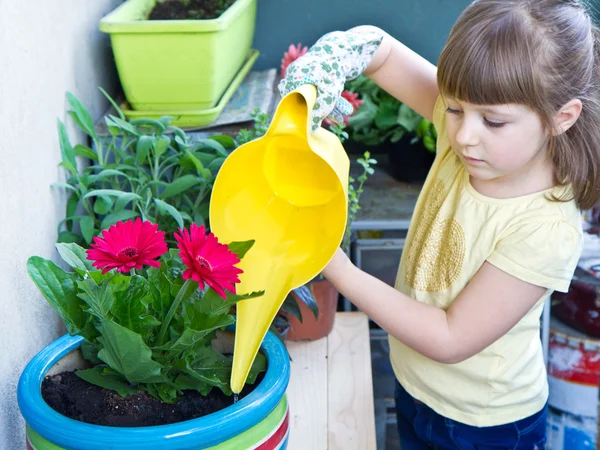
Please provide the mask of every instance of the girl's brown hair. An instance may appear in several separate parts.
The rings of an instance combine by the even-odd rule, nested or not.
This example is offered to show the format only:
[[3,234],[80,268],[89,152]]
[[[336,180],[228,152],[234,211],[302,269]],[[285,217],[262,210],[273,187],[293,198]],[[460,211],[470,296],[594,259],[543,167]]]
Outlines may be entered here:
[[[589,14],[579,0],[477,0],[462,13],[453,29],[438,62],[438,83],[441,94],[474,104],[522,104],[536,112],[549,132],[549,153],[555,165],[557,181],[562,185],[572,184],[574,199],[580,209],[589,209],[600,201],[600,32],[593,24]],[[554,116],[560,108],[572,99],[580,99],[583,106],[580,118],[566,133],[554,133]]]

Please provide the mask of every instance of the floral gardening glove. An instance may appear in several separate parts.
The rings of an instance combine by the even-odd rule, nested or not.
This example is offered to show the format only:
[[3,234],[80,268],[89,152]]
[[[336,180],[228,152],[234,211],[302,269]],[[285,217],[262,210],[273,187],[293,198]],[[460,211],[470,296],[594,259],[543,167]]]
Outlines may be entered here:
[[383,38],[383,34],[375,30],[365,30],[337,31],[329,33],[323,36],[310,48],[308,52],[290,64],[287,69],[285,76],[278,85],[279,92],[283,96],[304,84],[314,84],[317,89],[317,99],[312,114],[312,130],[316,131],[325,117],[336,123],[343,123],[343,117],[352,114],[354,108],[347,100],[341,97],[345,82],[359,76],[367,67]]

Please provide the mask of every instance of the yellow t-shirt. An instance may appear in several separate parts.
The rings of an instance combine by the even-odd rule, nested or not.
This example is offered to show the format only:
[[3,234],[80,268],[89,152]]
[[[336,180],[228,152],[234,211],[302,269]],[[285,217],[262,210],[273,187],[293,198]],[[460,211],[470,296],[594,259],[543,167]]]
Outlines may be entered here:
[[390,357],[397,379],[410,394],[444,416],[472,426],[492,426],[512,422],[532,415],[543,407],[548,397],[548,387],[540,337],[540,318],[545,298],[553,291],[567,291],[582,249],[581,215],[574,201],[556,202],[548,200],[549,193],[562,194],[561,188],[510,199],[494,199],[481,195],[470,185],[468,173],[450,147],[445,130],[445,106],[440,96],[435,106],[434,123],[438,132],[437,155],[416,205],[396,281],[396,289],[421,302],[447,309],[485,261],[524,281],[547,288],[547,292],[523,318],[505,335],[475,356],[456,364],[443,364],[429,359],[390,336]]

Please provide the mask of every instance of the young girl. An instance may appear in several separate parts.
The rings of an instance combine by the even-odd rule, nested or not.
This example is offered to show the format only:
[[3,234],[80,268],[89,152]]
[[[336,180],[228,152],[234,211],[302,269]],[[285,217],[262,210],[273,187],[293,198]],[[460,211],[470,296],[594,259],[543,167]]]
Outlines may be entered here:
[[283,95],[303,83],[314,83],[319,93],[312,120],[315,128],[326,115],[337,121],[347,112],[338,100],[345,81],[364,73],[388,92],[433,122],[438,130],[437,155],[416,206],[394,289],[356,268],[340,250],[323,272],[339,291],[389,333],[391,361],[398,381],[396,396],[398,423],[403,449],[542,449],[545,442],[548,389],[539,328],[544,299],[554,290],[566,292],[582,249],[581,209],[590,209],[600,198],[600,38],[583,6],[576,0],[479,0],[470,5],[456,21],[437,68],[379,29],[367,26],[325,35],[306,54],[291,65],[279,88]]

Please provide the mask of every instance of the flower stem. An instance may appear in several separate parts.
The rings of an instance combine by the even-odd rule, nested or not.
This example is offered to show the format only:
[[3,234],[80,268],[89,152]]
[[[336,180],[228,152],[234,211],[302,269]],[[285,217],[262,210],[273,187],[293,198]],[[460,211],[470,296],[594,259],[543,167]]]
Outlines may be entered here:
[[155,346],[160,346],[164,344],[164,339],[170,323],[181,302],[185,299],[187,300],[194,292],[197,288],[196,282],[191,279],[187,279],[180,289],[167,314],[161,326],[159,333],[155,342]]

